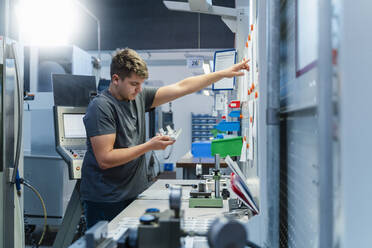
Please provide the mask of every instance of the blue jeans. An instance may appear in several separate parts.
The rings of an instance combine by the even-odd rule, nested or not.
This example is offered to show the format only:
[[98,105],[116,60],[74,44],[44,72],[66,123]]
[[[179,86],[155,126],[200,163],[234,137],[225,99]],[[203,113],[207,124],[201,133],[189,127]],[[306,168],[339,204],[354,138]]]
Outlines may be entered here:
[[130,199],[132,200],[128,200],[121,202],[117,202],[113,203],[109,202],[99,202],[83,201],[84,216],[85,216],[87,224],[87,229],[91,228],[93,226],[98,222],[102,220],[110,221],[113,219],[121,212],[131,203],[136,199]]

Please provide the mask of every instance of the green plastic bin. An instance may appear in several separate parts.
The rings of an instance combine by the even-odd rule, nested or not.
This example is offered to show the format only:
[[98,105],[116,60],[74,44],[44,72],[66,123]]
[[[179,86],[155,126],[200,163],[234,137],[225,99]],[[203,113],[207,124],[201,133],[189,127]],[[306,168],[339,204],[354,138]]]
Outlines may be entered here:
[[211,153],[214,157],[215,154],[219,154],[222,158],[226,157],[227,155],[232,156],[240,156],[243,142],[242,143],[242,138],[243,137],[240,136],[233,138],[220,139],[212,140],[211,147]]

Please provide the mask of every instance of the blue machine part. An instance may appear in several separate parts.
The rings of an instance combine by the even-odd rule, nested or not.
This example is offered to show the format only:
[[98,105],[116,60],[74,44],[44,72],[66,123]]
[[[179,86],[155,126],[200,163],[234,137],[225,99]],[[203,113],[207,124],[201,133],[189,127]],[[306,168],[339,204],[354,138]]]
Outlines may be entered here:
[[236,117],[239,118],[241,113],[241,111],[239,110],[234,110],[236,111],[232,111],[229,113],[229,117],[234,117],[232,118]]
[[142,215],[139,220],[140,220],[140,223],[145,224],[149,224],[155,221],[156,220],[155,216],[148,214],[144,214],[146,215]]
[[164,163],[164,171],[173,171],[174,165],[173,167],[173,163]]
[[148,210],[147,208],[145,212],[148,213],[158,213],[161,211],[157,208],[148,208]]
[[211,142],[209,141],[203,141],[199,142],[193,142],[191,148],[191,152],[194,158],[201,157],[213,157],[211,154]]
[[215,127],[220,131],[240,131],[240,122],[230,122],[222,121]]
[[216,139],[223,139],[224,137],[224,135],[222,134],[217,134]]

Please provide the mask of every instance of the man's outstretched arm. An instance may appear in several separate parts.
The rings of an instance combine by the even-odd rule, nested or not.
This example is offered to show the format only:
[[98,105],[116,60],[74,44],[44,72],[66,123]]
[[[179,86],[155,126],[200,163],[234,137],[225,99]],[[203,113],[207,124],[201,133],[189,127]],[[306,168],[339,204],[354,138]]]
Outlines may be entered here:
[[188,94],[190,94],[199,91],[212,84],[224,78],[230,78],[236,76],[241,76],[245,73],[241,70],[249,70],[248,64],[249,60],[246,60],[231,67],[227,69],[211,73],[204,75],[189,77],[174,84],[166,86],[160,87],[157,91],[153,103],[151,107],[156,107]]

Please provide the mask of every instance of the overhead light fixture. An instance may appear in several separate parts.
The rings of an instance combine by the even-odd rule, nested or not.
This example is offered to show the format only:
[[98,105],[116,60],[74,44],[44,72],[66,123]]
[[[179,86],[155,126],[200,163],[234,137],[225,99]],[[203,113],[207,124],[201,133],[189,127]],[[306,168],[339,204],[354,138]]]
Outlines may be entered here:
[[188,0],[188,2],[171,1],[163,0],[164,5],[171,10],[187,12],[201,13],[205,14],[216,15],[221,16],[221,18],[224,22],[230,29],[231,31],[235,33],[237,28],[237,21],[240,22],[240,21],[237,17],[239,14],[238,10],[234,8],[225,7],[217,6],[212,5],[212,0]]
[[210,0],[188,0],[188,4],[187,2],[172,1],[168,1],[164,0],[163,2],[166,7],[171,10],[181,11],[188,12],[195,12],[207,14],[223,16],[230,17],[235,17],[236,19],[237,14],[237,10],[234,8],[224,7],[218,6],[214,6]]
[[20,41],[27,45],[33,45],[42,46],[47,45],[51,46],[62,45],[68,45],[70,42],[70,36],[74,33],[77,22],[77,7],[81,9],[93,19],[97,24],[98,59],[99,64],[101,59],[100,21],[95,15],[78,0],[20,0],[20,1],[16,8],[16,13],[20,29]]
[[16,13],[19,24],[20,34],[20,39],[24,44],[33,45],[65,45],[69,43],[70,37],[74,31],[74,27],[76,24],[76,13],[73,2],[72,0],[20,0],[20,1],[16,8]]
[[212,1],[210,0],[189,0],[189,6],[192,11],[202,11],[207,12],[211,10],[212,6]]

